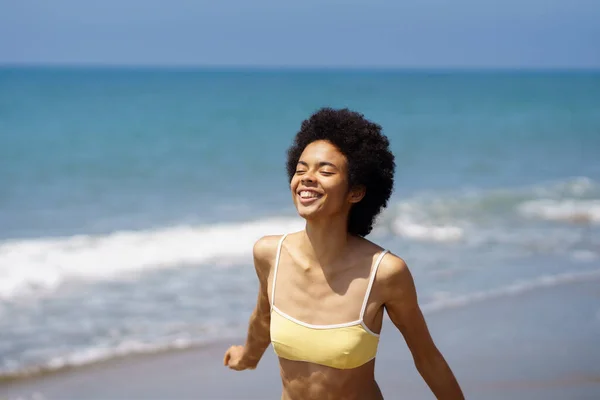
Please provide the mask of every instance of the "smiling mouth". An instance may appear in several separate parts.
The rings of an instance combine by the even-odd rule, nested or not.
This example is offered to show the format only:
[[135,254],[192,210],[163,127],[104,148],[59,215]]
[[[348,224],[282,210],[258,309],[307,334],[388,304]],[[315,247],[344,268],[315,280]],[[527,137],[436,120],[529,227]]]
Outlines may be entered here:
[[298,193],[298,195],[301,203],[304,204],[309,204],[322,197],[322,194],[312,191],[307,190],[303,190]]
[[323,195],[313,191],[304,190],[299,192],[299,195],[302,199],[319,198]]

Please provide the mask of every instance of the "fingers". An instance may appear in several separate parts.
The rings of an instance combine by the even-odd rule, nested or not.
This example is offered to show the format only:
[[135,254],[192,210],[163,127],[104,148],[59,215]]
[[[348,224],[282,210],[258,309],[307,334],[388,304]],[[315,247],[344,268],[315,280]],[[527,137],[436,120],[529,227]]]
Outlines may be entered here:
[[229,349],[225,354],[223,361],[223,365],[227,367],[230,357]]
[[223,365],[233,370],[240,371],[248,368],[241,364],[240,361],[241,352],[242,346],[231,346],[225,353],[223,361]]
[[232,356],[232,353],[234,346],[230,346],[227,350],[224,356],[223,362],[224,366],[228,366]]

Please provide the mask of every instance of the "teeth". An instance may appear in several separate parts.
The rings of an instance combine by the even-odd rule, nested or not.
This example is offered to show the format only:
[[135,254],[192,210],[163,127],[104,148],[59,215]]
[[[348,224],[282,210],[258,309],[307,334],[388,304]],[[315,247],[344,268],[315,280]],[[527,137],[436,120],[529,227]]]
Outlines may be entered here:
[[301,198],[315,198],[319,197],[319,194],[316,193],[311,191],[301,191],[300,194]]

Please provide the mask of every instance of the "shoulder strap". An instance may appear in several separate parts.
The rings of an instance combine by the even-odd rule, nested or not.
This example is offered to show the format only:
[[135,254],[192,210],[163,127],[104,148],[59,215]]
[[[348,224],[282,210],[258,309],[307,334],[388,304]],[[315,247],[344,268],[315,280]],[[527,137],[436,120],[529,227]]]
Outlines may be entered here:
[[372,269],[367,289],[365,295],[360,313],[360,319],[362,322],[366,308],[370,294],[375,278],[378,268],[383,258],[388,251],[389,250],[383,250],[378,257]]
[[276,256],[274,268],[273,279],[272,283],[271,304],[271,308],[274,304],[275,288],[278,268],[280,257],[282,246],[282,244],[284,240],[288,234],[287,233],[283,235],[279,241]]

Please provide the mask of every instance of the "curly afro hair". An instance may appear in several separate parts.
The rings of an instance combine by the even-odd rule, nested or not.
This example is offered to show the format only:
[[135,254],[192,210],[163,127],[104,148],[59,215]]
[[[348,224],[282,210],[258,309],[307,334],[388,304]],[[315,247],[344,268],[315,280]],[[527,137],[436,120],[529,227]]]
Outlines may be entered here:
[[287,152],[287,173],[290,182],[295,173],[298,161],[306,146],[315,141],[322,140],[328,141],[335,146],[344,154],[348,161],[348,178],[350,187],[365,186],[365,197],[351,208],[348,220],[348,233],[364,237],[370,233],[376,218],[386,206],[393,191],[395,166],[395,158],[389,148],[389,139],[381,133],[381,126],[366,119],[362,114],[346,109],[334,109],[327,107],[319,110],[302,122],[300,131],[296,134],[293,143]]

